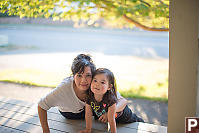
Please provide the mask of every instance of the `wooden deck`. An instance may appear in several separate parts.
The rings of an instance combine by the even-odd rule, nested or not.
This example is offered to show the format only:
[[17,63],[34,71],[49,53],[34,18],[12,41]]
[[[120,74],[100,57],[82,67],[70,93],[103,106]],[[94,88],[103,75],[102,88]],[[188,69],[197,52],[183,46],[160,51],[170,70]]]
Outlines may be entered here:
[[[0,97],[0,133],[20,133],[24,132],[37,133],[41,133],[42,131],[39,120],[37,112],[37,104],[29,103],[22,101]],[[85,121],[83,120],[70,120],[66,119],[62,116],[60,114],[57,109],[58,108],[51,108],[48,112],[48,121],[51,133],[76,133],[77,131],[85,128]],[[166,133],[167,131],[167,127],[150,124],[145,123],[141,123],[135,122],[137,123],[125,124],[118,124],[117,127],[117,132],[120,133],[152,133],[150,132],[157,133]],[[93,120],[93,132],[96,133],[108,132],[108,128],[107,124],[100,123],[95,120]]]

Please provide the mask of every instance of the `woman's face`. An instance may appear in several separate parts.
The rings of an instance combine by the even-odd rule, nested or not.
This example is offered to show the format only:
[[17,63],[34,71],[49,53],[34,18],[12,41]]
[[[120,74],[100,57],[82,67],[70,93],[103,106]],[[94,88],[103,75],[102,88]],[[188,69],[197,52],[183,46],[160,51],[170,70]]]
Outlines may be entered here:
[[85,91],[88,89],[91,83],[92,77],[91,69],[88,65],[87,67],[85,67],[83,72],[79,74],[80,73],[76,73],[74,76],[74,79],[76,87],[80,90]]

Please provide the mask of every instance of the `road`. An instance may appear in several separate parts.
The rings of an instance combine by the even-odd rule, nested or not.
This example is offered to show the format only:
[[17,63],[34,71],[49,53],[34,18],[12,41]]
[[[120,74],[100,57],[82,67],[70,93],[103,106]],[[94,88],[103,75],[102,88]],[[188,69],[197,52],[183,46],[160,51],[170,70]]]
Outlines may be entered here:
[[35,53],[41,53],[64,52],[92,52],[103,53],[107,55],[133,56],[152,58],[156,58],[159,57],[164,58],[168,58],[169,54],[168,36],[168,32],[160,32],[138,31],[125,30],[107,29],[99,29],[87,28],[75,29],[70,27],[62,26],[23,25],[4,25],[0,24],[0,44],[4,40],[3,42],[11,45],[9,51],[5,50],[1,50],[0,54]]

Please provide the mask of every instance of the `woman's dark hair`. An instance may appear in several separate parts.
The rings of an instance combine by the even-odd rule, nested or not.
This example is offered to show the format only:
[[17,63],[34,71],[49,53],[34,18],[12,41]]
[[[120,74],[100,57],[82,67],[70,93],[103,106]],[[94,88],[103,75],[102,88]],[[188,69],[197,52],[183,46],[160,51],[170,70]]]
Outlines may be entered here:
[[89,67],[91,68],[92,76],[94,72],[95,72],[96,68],[90,56],[91,55],[79,54],[78,56],[74,58],[71,68],[72,73],[73,77],[76,73],[80,73],[84,72],[84,68],[88,66]]
[[[101,74],[105,74],[107,76],[109,85],[112,85],[112,88],[105,93],[102,100],[103,103],[112,104],[117,102],[117,92],[116,94],[117,90],[116,81],[114,76],[112,72],[108,69],[104,68],[98,68],[94,73],[93,77],[95,77],[95,75]],[[88,101],[89,101],[88,99],[92,97],[93,99],[94,97],[94,95],[92,91],[91,90],[90,88],[87,93],[88,93],[88,97],[86,98],[89,98],[85,100]]]

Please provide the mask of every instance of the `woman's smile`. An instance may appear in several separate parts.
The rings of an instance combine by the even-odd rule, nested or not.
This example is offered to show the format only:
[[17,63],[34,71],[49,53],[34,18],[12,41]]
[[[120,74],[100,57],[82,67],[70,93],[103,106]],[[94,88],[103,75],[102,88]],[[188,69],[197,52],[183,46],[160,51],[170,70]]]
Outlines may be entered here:
[[80,84],[80,86],[81,86],[85,87],[89,85],[87,84]]

